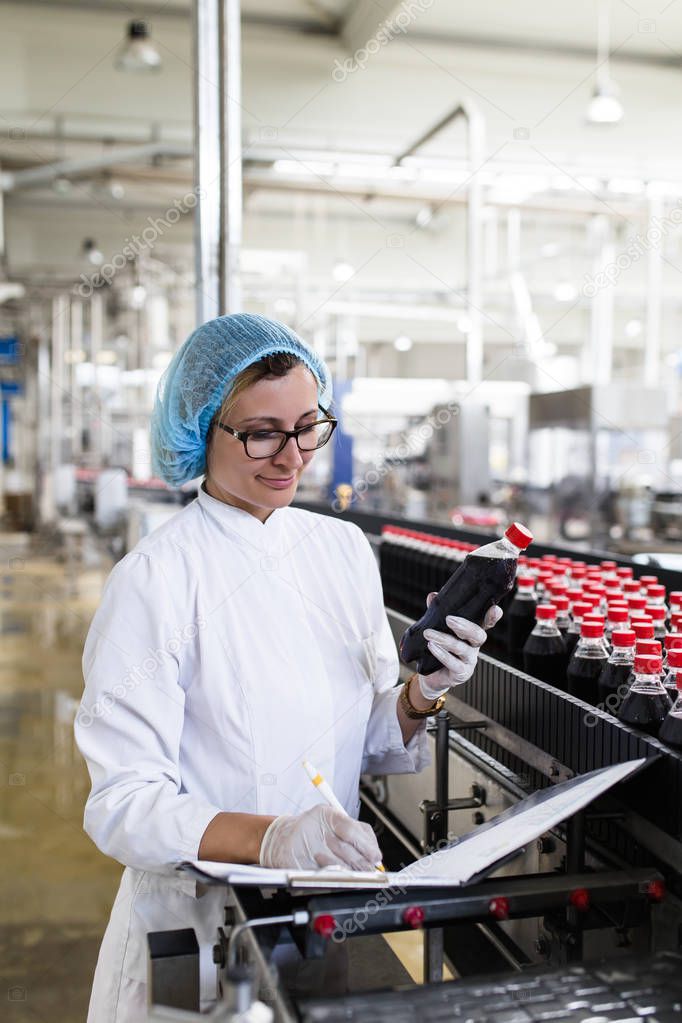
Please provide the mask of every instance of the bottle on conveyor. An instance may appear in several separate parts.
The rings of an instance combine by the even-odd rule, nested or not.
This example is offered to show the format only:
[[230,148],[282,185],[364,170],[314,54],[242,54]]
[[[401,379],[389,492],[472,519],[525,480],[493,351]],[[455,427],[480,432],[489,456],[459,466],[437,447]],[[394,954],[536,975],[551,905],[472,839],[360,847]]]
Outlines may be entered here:
[[590,613],[591,607],[590,603],[583,601],[577,601],[573,603],[572,620],[565,638],[566,650],[568,658],[570,658],[579,640],[583,617]]
[[678,696],[678,683],[682,676],[682,649],[678,647],[668,651],[667,664],[667,669],[664,673],[663,678],[663,685],[671,699],[675,702]]
[[569,606],[570,602],[568,597],[564,594],[558,594],[551,600],[557,610],[557,617],[556,622],[563,639],[565,641],[571,622],[569,611]]
[[[659,740],[674,750],[682,751],[682,669],[677,674],[676,696],[674,704],[664,720],[659,731]],[[679,666],[682,668],[682,659]]]
[[437,594],[419,620],[413,623],[404,633],[400,642],[400,655],[407,664],[415,660],[419,674],[429,675],[443,666],[429,651],[423,633],[425,629],[449,631],[445,621],[446,616],[451,615],[465,618],[481,626],[490,607],[502,600],[514,585],[518,556],[532,541],[532,534],[521,524],[514,522],[500,539],[471,551]]
[[609,657],[604,643],[602,623],[583,620],[580,638],[569,661],[566,676],[568,693],[588,703],[597,704],[599,700],[598,681],[602,670]]
[[624,629],[612,633],[613,648],[608,660],[603,666],[598,681],[598,699],[607,711],[614,713],[622,698],[626,695],[631,681],[630,677],[634,663],[636,637],[632,630]]
[[606,622],[605,627],[605,637],[607,644],[612,645],[612,635],[614,631],[621,631],[628,628],[629,616],[627,606],[612,603],[608,605]]
[[551,604],[539,604],[536,609],[536,623],[523,647],[523,661],[524,671],[533,677],[563,690],[565,686],[567,657],[565,644],[556,623],[556,607]]
[[535,624],[537,603],[533,575],[518,575],[516,593],[509,607],[507,614],[507,632],[509,656],[512,664],[516,667],[522,667],[523,661],[523,647]]
[[661,681],[661,657],[644,654],[636,654],[634,666],[634,678],[629,690],[619,710],[618,717],[620,721],[653,736],[658,736],[661,726],[672,706],[672,702]]

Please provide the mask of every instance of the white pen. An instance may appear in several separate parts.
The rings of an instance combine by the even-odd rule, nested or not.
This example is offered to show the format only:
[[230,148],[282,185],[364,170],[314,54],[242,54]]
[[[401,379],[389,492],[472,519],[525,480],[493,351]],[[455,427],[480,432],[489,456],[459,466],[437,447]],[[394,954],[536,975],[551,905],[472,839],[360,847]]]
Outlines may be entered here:
[[[328,804],[342,813],[348,816],[347,812],[338,799],[329,785],[321,774],[308,760],[303,760],[303,766],[311,781]],[[384,872],[385,868],[382,863],[375,865],[377,870]]]

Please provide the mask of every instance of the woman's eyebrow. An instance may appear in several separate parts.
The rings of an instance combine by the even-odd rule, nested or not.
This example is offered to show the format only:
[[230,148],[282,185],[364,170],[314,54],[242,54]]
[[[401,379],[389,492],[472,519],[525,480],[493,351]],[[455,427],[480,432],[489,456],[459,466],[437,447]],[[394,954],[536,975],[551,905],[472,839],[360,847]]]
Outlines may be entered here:
[[[253,422],[267,422],[277,424],[281,423],[283,421],[276,417],[262,416],[257,416],[244,419],[241,420],[242,425]],[[317,412],[317,409],[311,409],[301,414],[296,421]]]

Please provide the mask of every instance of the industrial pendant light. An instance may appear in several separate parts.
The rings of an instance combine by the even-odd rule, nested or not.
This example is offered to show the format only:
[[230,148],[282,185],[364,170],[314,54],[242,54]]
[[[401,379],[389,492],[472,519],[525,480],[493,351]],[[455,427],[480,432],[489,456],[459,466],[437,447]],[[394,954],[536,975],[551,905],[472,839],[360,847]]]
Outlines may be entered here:
[[152,41],[147,23],[140,20],[134,20],[128,23],[127,32],[127,40],[119,52],[115,64],[117,69],[125,71],[155,71],[161,68],[161,57],[156,47]]
[[617,124],[622,120],[624,113],[619,97],[619,89],[610,77],[609,50],[609,19],[608,0],[601,0],[598,19],[597,64],[595,88],[586,112],[587,122],[594,124]]

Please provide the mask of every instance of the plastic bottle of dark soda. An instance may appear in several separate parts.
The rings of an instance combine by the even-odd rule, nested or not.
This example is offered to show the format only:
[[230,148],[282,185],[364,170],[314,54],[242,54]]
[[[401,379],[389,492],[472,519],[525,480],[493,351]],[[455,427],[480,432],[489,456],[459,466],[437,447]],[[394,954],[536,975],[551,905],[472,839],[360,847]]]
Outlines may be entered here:
[[567,691],[572,695],[586,702],[594,704],[599,703],[598,681],[604,666],[608,659],[608,653],[605,647],[603,635],[604,630],[602,622],[592,622],[584,620],[581,627],[581,636],[569,661],[566,675],[567,679]]
[[565,689],[565,684],[567,657],[565,644],[556,623],[556,607],[551,604],[539,604],[536,609],[536,624],[523,646],[523,661],[524,671],[535,678],[561,689]]
[[[659,733],[659,737],[660,741],[675,750],[682,751],[682,669],[677,673],[676,680],[676,699],[671,709],[662,724]],[[678,652],[682,655],[682,651]]]
[[518,575],[517,580],[517,589],[507,613],[507,626],[508,648],[511,662],[517,667],[521,667],[523,660],[523,647],[535,624],[537,602],[535,592],[533,575]]
[[590,613],[591,607],[591,603],[582,601],[573,602],[572,613],[572,620],[569,626],[565,639],[566,649],[568,657],[570,658],[579,640],[583,616]]
[[424,614],[405,631],[400,642],[401,658],[407,663],[415,661],[419,674],[428,675],[441,668],[442,664],[430,653],[423,635],[425,629],[448,632],[445,617],[451,615],[465,618],[481,626],[490,607],[500,601],[513,588],[519,553],[532,542],[532,535],[522,524],[514,523],[506,531],[503,538],[471,551],[437,594]]
[[641,654],[635,656],[634,673],[634,680],[619,710],[618,717],[624,723],[645,732],[650,735],[657,736],[664,720],[672,707],[672,702],[661,681],[661,657]]
[[668,694],[674,702],[677,700],[678,692],[678,680],[682,678],[682,649],[677,647],[669,650],[667,660],[667,671],[664,672],[663,680],[663,684]]
[[604,706],[607,711],[614,712],[610,707],[618,705],[608,697],[621,696],[629,688],[630,678],[634,663],[636,637],[632,630],[623,629],[612,633],[612,640],[613,648],[608,660],[602,668],[598,681],[598,699]]

